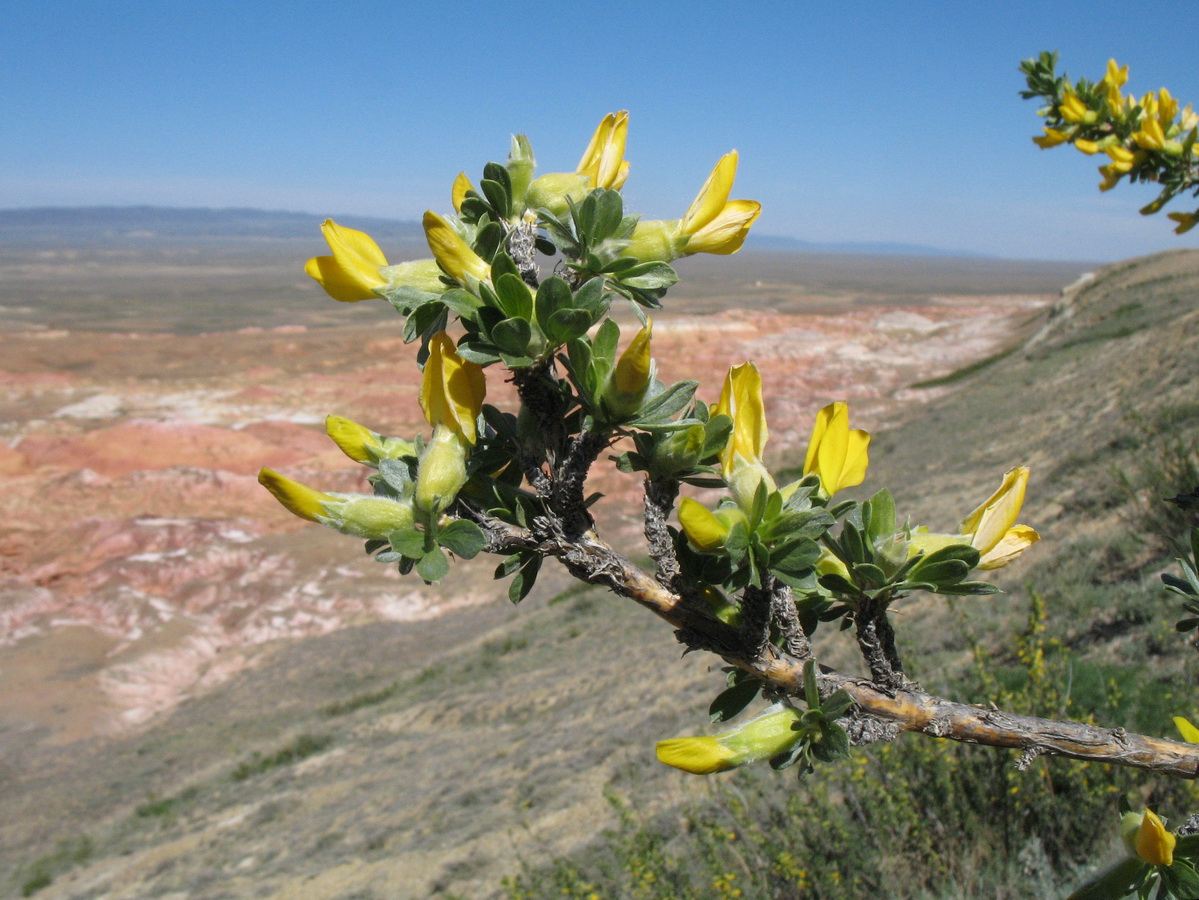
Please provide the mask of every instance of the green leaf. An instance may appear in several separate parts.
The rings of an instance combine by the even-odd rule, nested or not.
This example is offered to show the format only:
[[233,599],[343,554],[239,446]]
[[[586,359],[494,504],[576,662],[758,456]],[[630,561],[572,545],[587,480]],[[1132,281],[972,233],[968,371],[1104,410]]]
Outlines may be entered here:
[[592,342],[592,348],[593,358],[606,360],[611,363],[615,361],[617,348],[620,336],[620,330],[617,324],[611,319],[606,319],[597,331]]
[[515,604],[520,603],[528,594],[535,584],[541,564],[541,557],[535,553],[519,554],[525,560],[515,574],[512,581],[509,585],[508,594],[510,601]]
[[580,309],[560,309],[552,314],[548,322],[543,327],[547,337],[552,344],[558,345],[569,342],[578,338],[585,334],[593,322],[593,318],[590,312]]
[[568,284],[562,279],[556,276],[551,276],[541,283],[537,290],[535,298],[535,308],[536,320],[542,328],[546,329],[552,315],[559,310],[571,308],[573,304],[573,298]]
[[853,706],[855,702],[850,694],[843,689],[839,689],[824,700],[820,705],[821,712],[828,720],[834,720],[840,717]]
[[820,547],[813,541],[807,538],[803,538],[783,545],[772,551],[770,555],[769,567],[772,571],[776,571],[796,576],[804,574],[812,568],[821,555]]
[[474,241],[473,248],[478,256],[488,263],[492,263],[496,257],[505,240],[505,233],[503,228],[499,223],[491,222],[480,229]]
[[500,303],[500,307],[508,318],[532,319],[533,311],[533,297],[529,288],[517,274],[509,272],[500,276],[494,283],[497,297]]
[[384,459],[379,462],[379,473],[386,484],[392,488],[401,496],[405,494],[412,482],[408,464],[396,459]]
[[867,539],[872,545],[893,534],[897,531],[894,499],[888,489],[883,488],[863,504],[862,511],[863,524]]
[[820,740],[811,742],[811,755],[816,759],[823,762],[830,762],[848,755],[850,747],[848,735],[844,728],[834,722],[826,721],[821,723],[820,732]]
[[417,574],[426,582],[435,583],[443,579],[449,571],[449,562],[442,549],[434,548],[424,555],[416,565]]
[[606,309],[609,304],[604,292],[605,280],[601,277],[593,277],[575,292],[573,303],[575,308],[585,309],[593,314],[593,319],[599,317]]
[[461,289],[456,288],[447,291],[441,295],[441,302],[450,310],[464,319],[474,320],[477,312],[483,304],[482,300],[469,292]]
[[619,280],[621,284],[630,287],[645,290],[663,290],[677,283],[678,275],[672,267],[663,262],[648,262],[630,268],[620,274]]
[[959,583],[969,574],[970,568],[965,562],[959,559],[945,559],[931,564],[917,566],[910,575],[910,579],[928,582],[938,586],[947,586]]
[[712,723],[721,723],[734,717],[745,709],[757,696],[762,686],[761,680],[751,678],[737,683],[723,691],[712,701],[709,707],[709,715]]
[[501,352],[515,356],[522,356],[527,354],[531,337],[531,327],[529,322],[522,318],[507,318],[497,324],[491,331],[491,339]]
[[487,200],[499,216],[507,219],[511,214],[511,199],[508,189],[502,184],[497,181],[486,179],[480,181],[480,187]]
[[480,527],[474,522],[462,518],[449,523],[440,529],[438,533],[438,541],[441,546],[463,559],[472,559],[486,547],[486,538]]
[[942,584],[937,586],[936,591],[943,594],[952,595],[968,595],[983,596],[997,593],[1001,590],[995,585],[987,582],[962,582],[954,584]]
[[699,382],[689,381],[683,381],[673,384],[650,399],[643,405],[636,415],[636,421],[643,421],[651,423],[668,419],[686,407],[691,401]]
[[393,548],[407,558],[418,560],[424,557],[427,551],[427,537],[424,532],[413,530],[393,531],[389,536],[389,540]]

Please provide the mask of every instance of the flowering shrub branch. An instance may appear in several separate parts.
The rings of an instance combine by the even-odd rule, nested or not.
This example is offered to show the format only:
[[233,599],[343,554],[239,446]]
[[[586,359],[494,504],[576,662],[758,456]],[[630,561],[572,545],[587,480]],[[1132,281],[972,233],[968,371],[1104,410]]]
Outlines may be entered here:
[[[935,532],[900,517],[886,487],[859,503],[837,496],[867,478],[870,435],[850,426],[850,410],[838,401],[819,411],[799,477],[786,482],[762,461],[769,438],[761,374],[751,360],[731,368],[712,407],[697,397],[698,383],[659,381],[650,318],[678,277],[669,262],[694,253],[730,254],[740,249],[761,208],[754,200],[730,200],[739,158],[735,151],[722,157],[681,219],[650,221],[626,212],[620,190],[629,174],[627,112],[604,116],[574,171],[536,176],[532,147],[524,135],[513,137],[507,163],[488,163],[477,186],[463,173],[452,182],[452,214],[425,213],[423,221],[431,258],[392,266],[370,236],[327,221],[322,229],[332,254],[310,260],[305,270],[338,302],[382,298],[404,316],[404,336],[423,371],[420,404],[432,433],[394,438],[331,415],[327,433],[349,457],[367,467],[370,494],[325,493],[265,469],[259,479],[290,512],[363,539],[374,558],[433,583],[445,577],[454,559],[493,553],[513,603],[528,595],[545,560],[557,560],[573,577],[639,603],[670,624],[687,650],[712,652],[728,664],[727,687],[711,702],[711,720],[725,723],[762,700],[761,713],[714,736],[671,738],[657,746],[661,762],[699,775],[761,761],[804,773],[859,746],[909,732],[994,747],[1129,766],[1185,778],[1199,775],[1199,746],[1083,724],[1021,716],[932,696],[910,679],[898,653],[889,610],[919,592],[983,598],[998,589],[972,573],[1005,566],[1039,540],[1035,529],[1017,522],[1031,472],[1023,465],[1010,468],[995,491],[949,532]],[[1195,125],[1163,92],[1135,104],[1118,97],[1121,69],[1096,86],[1055,77],[1049,56],[1025,64],[1031,92],[1051,100],[1043,145],[1069,141],[1119,162],[1135,143],[1131,165],[1113,172],[1137,181],[1156,171],[1170,198],[1189,185]],[[652,574],[613,548],[599,535],[588,490],[589,472],[602,460],[643,482],[644,533]],[[836,671],[818,663],[820,627],[854,628],[866,675]],[[1140,872],[1179,866],[1147,813],[1135,846]],[[487,384],[501,369],[515,386],[520,406],[514,413],[486,404]],[[610,314],[614,304],[628,304],[640,328],[627,336]],[[684,484],[721,491],[714,508],[679,494]],[[561,259],[549,275],[541,270],[553,254]]]

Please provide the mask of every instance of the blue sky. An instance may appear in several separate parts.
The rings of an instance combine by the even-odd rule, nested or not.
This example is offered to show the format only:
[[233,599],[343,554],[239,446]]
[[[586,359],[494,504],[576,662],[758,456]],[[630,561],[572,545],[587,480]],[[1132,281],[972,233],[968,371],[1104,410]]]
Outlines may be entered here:
[[241,206],[415,219],[427,208],[446,210],[453,175],[505,156],[510,132],[528,133],[543,172],[573,169],[596,123],[608,110],[630,109],[628,203],[650,219],[680,216],[716,159],[733,147],[742,153],[735,195],[764,201],[758,232],[818,241],[902,241],[1011,257],[1113,259],[1179,246],[1199,246],[1199,237],[1176,238],[1163,216],[1143,218],[1135,211],[1155,194],[1144,184],[1098,193],[1097,161],[1068,148],[1040,152],[1029,139],[1040,130],[1033,103],[1018,99],[1020,59],[1055,48],[1070,74],[1100,76],[1109,55],[1132,67],[1128,89],[1139,93],[1165,84],[1184,101],[1199,100],[1199,74],[1170,31],[1193,24],[1187,4],[1078,2],[709,3],[705,2],[510,4],[471,2],[193,2],[9,0],[0,37],[0,207],[126,204]]

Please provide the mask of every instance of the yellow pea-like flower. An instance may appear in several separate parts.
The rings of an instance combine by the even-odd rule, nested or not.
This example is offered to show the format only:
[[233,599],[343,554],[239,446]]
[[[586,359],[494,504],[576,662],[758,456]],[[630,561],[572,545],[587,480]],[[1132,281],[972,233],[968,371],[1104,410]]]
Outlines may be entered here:
[[1044,126],[1045,135],[1032,138],[1033,142],[1043,149],[1048,149],[1065,143],[1069,140],[1069,136],[1063,131]]
[[305,272],[317,281],[333,299],[343,302],[354,302],[377,297],[375,290],[388,282],[380,273],[380,269],[388,265],[387,260],[375,241],[364,232],[338,225],[332,219],[326,219],[321,228],[333,256],[315,257],[306,262]]
[[1132,138],[1137,146],[1145,150],[1163,150],[1166,138],[1161,124],[1156,117],[1146,116],[1141,123],[1141,129],[1132,134]]
[[461,284],[467,285],[469,277],[480,282],[490,281],[490,265],[475,253],[471,248],[444,218],[431,211],[426,211],[422,222],[428,245],[436,261],[448,275]]
[[1172,212],[1167,214],[1168,218],[1177,223],[1174,230],[1176,234],[1183,234],[1195,227],[1199,222],[1199,216],[1193,213]]
[[432,439],[425,447],[418,465],[415,501],[418,508],[428,515],[435,515],[448,508],[466,482],[466,460],[469,448],[477,441],[476,423],[486,394],[485,377],[481,366],[458,356],[454,343],[447,333],[441,331],[430,340],[430,351],[423,374],[420,403],[427,422],[435,428]]
[[981,553],[979,569],[995,569],[1008,564],[1039,539],[1039,534],[1029,526],[1014,524],[1021,508],[1030,471],[1028,467],[1023,466],[1007,471],[999,489],[964,519],[959,528],[962,535],[969,537],[969,543]]
[[399,501],[371,495],[321,492],[287,478],[268,468],[260,470],[258,480],[286,509],[301,518],[322,524],[344,533],[370,539],[385,539],[392,531],[410,529],[415,521],[411,502],[406,500]]
[[726,415],[733,421],[733,429],[727,444],[720,454],[722,473],[739,506],[746,510],[751,505],[759,484],[764,483],[770,492],[776,489],[775,483],[763,464],[761,459],[769,434],[764,408],[761,376],[755,364],[748,362],[731,368],[725,380],[719,400],[712,411],[714,415]]
[[376,467],[381,459],[393,459],[414,454],[415,449],[413,442],[397,438],[386,437],[344,417],[329,415],[326,419],[326,433],[349,459]]
[[629,164],[624,158],[628,127],[628,112],[623,110],[606,115],[597,127],[574,172],[548,173],[532,180],[525,193],[525,203],[529,209],[543,208],[560,217],[568,213],[570,201],[580,203],[589,191],[597,188],[620,190],[628,176]]
[[1086,123],[1091,124],[1098,118],[1075,93],[1067,92],[1064,96],[1058,111],[1062,118],[1074,124]]
[[711,774],[736,768],[758,760],[771,758],[787,751],[801,739],[801,734],[792,727],[800,720],[800,712],[783,704],[775,704],[767,709],[763,714],[729,731],[712,736],[679,737],[658,742],[656,752],[660,762],[693,774]]
[[643,261],[670,261],[679,257],[701,253],[724,255],[735,253],[742,247],[752,225],[761,214],[761,203],[749,200],[729,200],[738,164],[738,155],[735,149],[720,159],[683,217],[677,220],[651,220],[638,222],[625,253]]
[[824,407],[818,412],[805,457],[803,472],[804,476],[814,473],[820,476],[822,489],[829,497],[845,488],[862,484],[868,465],[869,433],[861,429],[850,430],[848,407],[844,402],[835,402]]
[[1166,829],[1161,819],[1153,812],[1147,809],[1137,832],[1135,840],[1136,853],[1139,858],[1150,865],[1171,866],[1173,862],[1173,855],[1177,840],[1176,836]]

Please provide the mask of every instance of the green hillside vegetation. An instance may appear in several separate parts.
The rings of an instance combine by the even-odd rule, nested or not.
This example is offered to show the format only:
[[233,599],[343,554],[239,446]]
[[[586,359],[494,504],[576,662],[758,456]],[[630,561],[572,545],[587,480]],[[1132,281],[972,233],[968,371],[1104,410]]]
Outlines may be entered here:
[[[803,782],[763,767],[697,780],[654,761],[656,739],[704,730],[703,709],[723,675],[697,653],[681,659],[669,629],[632,604],[557,578],[517,609],[503,601],[427,623],[372,625],[266,648],[252,669],[128,739],[53,747],[30,735],[28,755],[4,761],[16,778],[0,794],[0,840],[6,895],[54,898],[371,898],[1001,897],[1054,896],[1087,860],[1116,855],[1116,797],[1127,790],[1174,818],[1197,808],[1193,785],[1051,759],[1015,771],[1015,755],[912,736],[863,751]],[[1169,568],[1171,552],[1158,498],[1182,487],[1199,435],[1199,251],[1182,251],[1116,264],[1062,303],[1036,341],[962,374],[902,426],[875,437],[868,483],[891,485],[900,510],[934,527],[950,528],[1015,464],[1034,469],[1023,516],[1045,539],[1000,578],[1007,593],[983,599],[929,599],[897,610],[896,627],[914,678],[943,695],[1018,711],[1086,717],[1152,734],[1170,734],[1170,715],[1197,713],[1194,651],[1173,629],[1177,604],[1164,598],[1157,575]],[[848,643],[831,654],[846,665],[855,651]]]

